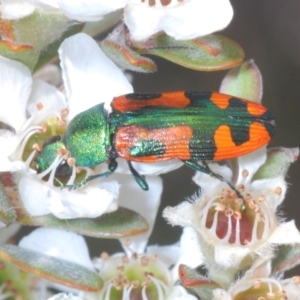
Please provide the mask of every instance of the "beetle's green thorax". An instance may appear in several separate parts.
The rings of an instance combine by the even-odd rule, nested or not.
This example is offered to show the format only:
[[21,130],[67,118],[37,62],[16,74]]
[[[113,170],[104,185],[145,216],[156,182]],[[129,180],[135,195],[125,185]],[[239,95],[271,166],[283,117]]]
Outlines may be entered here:
[[104,108],[104,104],[102,103],[91,108],[75,116],[68,126],[64,136],[62,138],[71,157],[75,158],[77,166],[95,166],[107,160],[110,146],[110,139],[109,126],[107,118],[108,118],[107,113]]
[[48,168],[54,161],[58,154],[57,153],[58,150],[65,149],[65,145],[64,144],[61,140],[61,136],[54,136],[47,140],[44,145],[41,154],[35,159],[34,164],[36,169],[38,173],[42,172]]

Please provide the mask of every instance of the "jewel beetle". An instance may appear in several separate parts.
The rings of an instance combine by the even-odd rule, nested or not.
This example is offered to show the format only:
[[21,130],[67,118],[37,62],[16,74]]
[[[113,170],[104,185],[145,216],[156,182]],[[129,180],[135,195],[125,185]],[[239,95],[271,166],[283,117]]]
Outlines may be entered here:
[[[108,171],[91,176],[71,186],[71,188],[77,188],[96,178],[107,176],[117,170],[117,157],[125,159],[133,176],[142,189],[149,190],[145,178],[134,169],[131,162],[149,163],[176,159],[180,160],[193,169],[210,174],[221,179],[218,175],[211,172],[206,163],[208,161],[218,161],[234,158],[251,152],[268,143],[275,132],[274,116],[266,107],[253,102],[216,92],[196,91],[178,91],[159,94],[147,94],[133,93],[113,98],[111,105],[113,112],[109,113],[103,108],[105,104],[101,103],[75,116],[67,127],[64,135],[50,137],[44,144],[42,150],[36,158],[34,163],[38,173],[43,172],[52,164],[57,156],[57,151],[64,148],[75,161],[75,166],[92,167],[108,161]],[[71,168],[64,159],[56,170],[56,176],[70,174]],[[202,165],[197,162],[203,161]]]

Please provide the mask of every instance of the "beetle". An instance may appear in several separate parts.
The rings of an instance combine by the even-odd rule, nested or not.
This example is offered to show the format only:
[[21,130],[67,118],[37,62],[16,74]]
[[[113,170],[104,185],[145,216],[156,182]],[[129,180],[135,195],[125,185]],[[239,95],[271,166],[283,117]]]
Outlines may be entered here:
[[[199,91],[177,91],[156,94],[149,94],[133,93],[114,98],[111,104],[112,112],[108,113],[104,108],[104,102],[76,115],[67,127],[64,135],[52,137],[45,142],[42,150],[36,158],[34,164],[38,173],[47,169],[53,162],[57,156],[57,150],[62,149],[67,150],[70,156],[75,159],[76,166],[92,167],[108,161],[108,171],[91,176],[69,187],[76,189],[84,185],[91,180],[111,174],[117,169],[117,157],[125,159],[136,181],[143,190],[148,190],[148,185],[144,177],[135,170],[131,162],[149,163],[176,159],[180,160],[190,167],[198,171],[204,172],[223,180],[221,176],[212,172],[207,165],[206,161],[218,161],[234,158],[251,152],[261,147],[269,142],[275,132],[274,116],[267,108],[259,104],[239,98],[215,92]],[[71,168],[64,159],[56,170],[56,176],[70,174]],[[197,161],[203,161],[202,166]]]

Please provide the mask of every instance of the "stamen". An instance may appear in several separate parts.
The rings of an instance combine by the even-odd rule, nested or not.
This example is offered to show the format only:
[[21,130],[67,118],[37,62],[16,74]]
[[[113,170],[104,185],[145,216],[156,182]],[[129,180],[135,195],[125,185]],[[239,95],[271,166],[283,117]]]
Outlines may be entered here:
[[4,300],[13,296],[14,295],[10,292],[3,293],[4,290],[7,286],[7,284],[2,284],[0,287],[0,300]]
[[249,173],[250,172],[246,169],[245,168],[242,172],[242,177],[244,178],[248,177]]
[[122,298],[122,300],[126,300],[130,299],[130,295],[131,291],[133,288],[133,286],[128,287],[130,288],[124,288]]
[[111,290],[113,286],[114,285],[110,283],[110,285],[109,283],[106,290],[105,299],[103,300],[110,300],[111,299],[110,296]]
[[227,232],[223,239],[220,240],[225,241],[229,242],[230,236],[232,232],[232,222],[231,217],[228,217],[228,223]]
[[65,118],[69,113],[69,110],[66,108],[62,109],[61,108],[60,114],[61,118]]
[[30,137],[35,133],[41,132],[39,131],[44,129],[40,126],[33,126],[29,128],[20,135],[19,138],[20,142],[22,140],[21,144],[17,151],[16,154],[17,157],[21,157],[23,153],[27,143]]
[[145,256],[142,256],[141,259],[141,265],[142,267],[146,267],[149,263],[149,258]]
[[54,167],[56,170],[57,165],[58,167],[58,162],[60,163],[63,159],[59,156],[57,156],[51,165],[44,171],[43,172],[36,175],[39,179],[41,179],[49,173]]
[[281,187],[277,187],[274,192],[275,194],[280,195],[281,195],[282,191],[282,188]]
[[57,163],[53,168],[51,171],[48,181],[48,183],[53,183],[55,175],[56,170],[57,168],[64,159],[63,158],[59,158]]
[[31,162],[35,156],[35,155],[37,151],[33,150],[35,151],[32,151],[28,158],[26,159],[25,164],[27,166],[29,166]]
[[43,105],[42,102],[38,102],[36,105],[36,106],[39,112],[40,111],[43,109]]
[[74,165],[72,168],[72,173],[67,183],[67,185],[73,185],[76,178],[76,168]]
[[148,298],[146,294],[146,286],[143,286],[142,291],[142,300],[148,300]]
[[106,252],[102,252],[100,256],[101,259],[106,260],[109,258],[109,254]]
[[63,127],[65,127],[67,123],[67,121],[63,119],[58,119],[57,121],[57,125]]
[[240,220],[238,219],[236,219],[235,235],[235,244],[237,245],[241,245],[240,236],[241,229],[240,228]]
[[295,284],[299,284],[300,282],[300,276],[295,276],[292,278],[292,282]]
[[162,281],[161,280],[150,275],[148,276],[155,285],[157,288],[159,296],[159,300],[160,299],[164,300],[163,293],[165,294],[168,292],[168,288],[166,284]]

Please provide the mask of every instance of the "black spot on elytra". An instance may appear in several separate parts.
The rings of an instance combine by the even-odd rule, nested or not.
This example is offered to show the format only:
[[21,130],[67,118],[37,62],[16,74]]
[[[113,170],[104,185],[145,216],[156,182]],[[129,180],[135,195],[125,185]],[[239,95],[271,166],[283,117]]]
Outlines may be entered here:
[[131,93],[126,95],[125,94],[126,99],[133,100],[149,100],[159,98],[161,97],[161,94],[160,93],[152,94],[136,93]]

